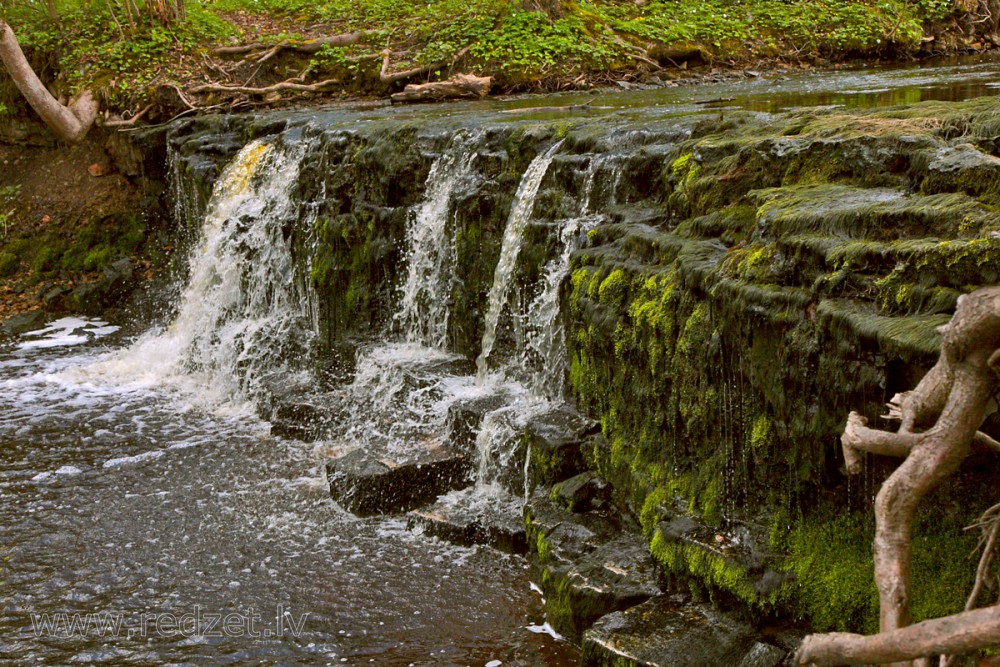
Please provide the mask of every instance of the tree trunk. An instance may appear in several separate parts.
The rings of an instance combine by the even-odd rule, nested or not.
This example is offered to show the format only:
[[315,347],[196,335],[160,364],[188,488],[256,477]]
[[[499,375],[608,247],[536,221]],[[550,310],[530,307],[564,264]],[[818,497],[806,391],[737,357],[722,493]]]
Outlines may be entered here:
[[17,87],[28,102],[48,126],[59,138],[68,143],[76,143],[81,142],[97,118],[98,112],[98,103],[88,90],[67,107],[59,103],[49,92],[39,79],[26,59],[14,33],[8,24],[0,19],[0,58]]

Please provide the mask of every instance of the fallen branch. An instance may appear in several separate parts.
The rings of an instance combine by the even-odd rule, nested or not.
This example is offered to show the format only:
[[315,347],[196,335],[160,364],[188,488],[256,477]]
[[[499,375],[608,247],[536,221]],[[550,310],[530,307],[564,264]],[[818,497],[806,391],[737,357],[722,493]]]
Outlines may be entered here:
[[311,84],[298,83],[294,79],[263,87],[231,86],[216,84],[203,84],[192,88],[187,92],[194,93],[214,92],[257,95],[288,90],[300,92],[320,92],[327,88],[342,83],[337,79],[330,79]]
[[983,647],[1000,644],[1000,606],[994,606],[936,619],[928,620],[899,629],[870,636],[847,633],[834,633],[806,636],[794,657],[799,664],[821,667],[837,665],[883,664],[937,655],[970,653]]
[[488,93],[492,83],[492,77],[480,77],[464,74],[459,74],[447,81],[407,85],[402,92],[393,94],[390,99],[394,103],[412,103],[438,101],[446,99],[462,98],[467,99],[480,99]]
[[448,61],[441,61],[427,65],[397,72],[389,74],[390,59],[392,54],[391,50],[387,48],[382,52],[383,62],[380,74],[380,80],[384,83],[389,84],[445,67],[453,66],[460,59],[468,53],[473,44],[469,44],[458,52]]
[[145,114],[153,108],[154,104],[150,103],[145,107],[127,120],[123,119],[105,121],[103,124],[104,127],[128,127],[134,125],[145,116]]
[[240,55],[264,49],[273,50],[292,50],[297,52],[310,54],[317,52],[325,46],[335,47],[354,45],[370,34],[370,30],[349,33],[303,41],[285,41],[274,44],[255,43],[245,45],[221,47],[215,49],[211,52],[216,55]]

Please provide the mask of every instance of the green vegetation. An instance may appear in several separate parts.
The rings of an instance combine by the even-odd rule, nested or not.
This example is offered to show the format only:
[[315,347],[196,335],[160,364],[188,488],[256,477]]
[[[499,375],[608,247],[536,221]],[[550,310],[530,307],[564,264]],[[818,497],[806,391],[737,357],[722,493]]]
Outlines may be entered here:
[[[355,93],[386,92],[378,76],[382,50],[390,45],[394,68],[427,67],[431,78],[448,78],[454,58],[461,57],[460,70],[494,76],[500,89],[547,88],[615,72],[670,70],[685,63],[736,62],[775,58],[803,60],[908,54],[916,52],[932,22],[944,20],[955,10],[948,0],[682,0],[624,3],[610,0],[525,2],[514,0],[327,0],[186,0],[184,18],[167,21],[146,11],[142,0],[56,0],[54,21],[43,0],[0,1],[0,12],[14,29],[37,69],[68,96],[88,87],[98,93],[105,108],[135,110],[160,88],[213,81],[228,82],[224,69],[252,75],[261,86],[283,79],[340,81],[342,90]],[[270,58],[262,70],[257,56],[236,64],[212,54],[212,47],[258,41],[268,44],[300,42],[362,30],[362,38],[350,46],[325,46],[308,54]],[[23,108],[12,90],[0,90],[0,107]]]
[[0,252],[0,277],[9,277],[25,266],[32,270],[27,280],[32,284],[48,278],[58,278],[61,274],[100,271],[120,257],[132,255],[143,244],[145,237],[145,225],[139,218],[131,216],[98,220],[72,231],[53,226],[42,231],[24,230],[4,243]]

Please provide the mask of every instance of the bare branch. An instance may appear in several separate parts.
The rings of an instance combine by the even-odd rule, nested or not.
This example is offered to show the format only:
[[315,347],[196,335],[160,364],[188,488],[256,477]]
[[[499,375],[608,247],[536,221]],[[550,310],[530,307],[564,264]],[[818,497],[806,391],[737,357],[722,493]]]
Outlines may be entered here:
[[969,653],[983,647],[1000,644],[1000,606],[992,606],[919,623],[903,628],[870,636],[847,633],[834,633],[806,636],[794,657],[799,664],[821,667],[836,665],[882,664],[936,655]]
[[302,92],[320,92],[330,87],[342,83],[337,79],[330,79],[311,84],[296,83],[296,79],[292,79],[268,86],[262,87],[230,86],[215,84],[204,84],[191,88],[188,92],[192,93],[215,92],[257,95],[287,90]]
[[452,66],[459,60],[467,54],[473,45],[469,44],[458,52],[448,61],[441,61],[427,65],[397,72],[389,73],[390,59],[392,54],[391,50],[387,48],[382,52],[383,62],[380,74],[380,80],[384,83],[389,84],[445,67]]
[[358,43],[365,37],[373,33],[369,31],[360,31],[296,42],[285,41],[274,44],[255,43],[251,44],[215,48],[212,53],[218,55],[240,55],[266,49],[270,51],[291,50],[303,53],[316,53],[324,46],[348,46]]

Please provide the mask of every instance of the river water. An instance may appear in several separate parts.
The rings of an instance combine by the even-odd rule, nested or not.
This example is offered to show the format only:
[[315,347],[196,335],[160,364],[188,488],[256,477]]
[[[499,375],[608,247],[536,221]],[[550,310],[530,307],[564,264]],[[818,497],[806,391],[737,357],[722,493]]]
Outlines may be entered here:
[[[226,327],[238,320],[214,324],[209,338],[178,337],[178,326],[134,340],[120,334],[116,324],[72,318],[0,345],[0,664],[227,665],[574,665],[576,650],[546,633],[540,599],[529,579],[526,560],[484,547],[456,547],[425,536],[398,517],[360,519],[342,510],[329,496],[322,470],[322,445],[275,437],[245,399],[252,391],[241,375],[221,394],[217,364],[246,365],[246,355],[226,363]],[[440,106],[400,112],[406,118],[467,111],[494,115],[531,105],[593,104],[590,113],[625,114],[632,118],[703,113],[706,105],[768,111],[808,104],[876,105],[994,94],[1000,86],[1000,65],[984,61],[910,69],[795,74],[706,86]],[[416,295],[402,306],[400,318],[411,331],[406,340],[436,346],[442,340],[431,300]],[[221,218],[295,214],[280,197],[258,207],[252,196],[215,211]],[[241,318],[239,336],[280,336],[292,323]],[[303,297],[264,285],[265,301],[293,307]],[[556,294],[568,254],[550,268],[545,294]],[[179,306],[179,318],[204,323],[212,318],[190,304]],[[429,187],[428,201],[414,216],[431,218],[440,193]],[[437,170],[462,176],[463,157]],[[203,282],[214,289],[227,284],[225,275],[211,274]],[[552,356],[550,341],[531,353],[536,360]],[[357,111],[358,122],[386,111]],[[236,297],[228,312],[253,304]],[[548,331],[552,321],[543,317],[534,330]],[[425,266],[446,266],[444,258],[429,258]],[[278,254],[267,260],[280,268],[284,260]],[[414,282],[426,287],[431,279],[422,274]],[[532,340],[557,340],[539,332]],[[569,231],[587,228],[575,219]]]

